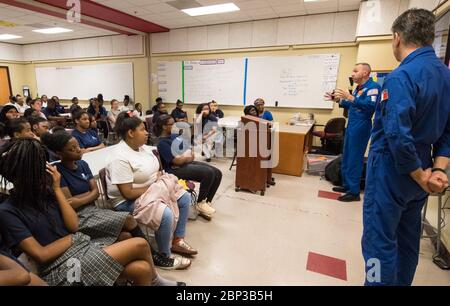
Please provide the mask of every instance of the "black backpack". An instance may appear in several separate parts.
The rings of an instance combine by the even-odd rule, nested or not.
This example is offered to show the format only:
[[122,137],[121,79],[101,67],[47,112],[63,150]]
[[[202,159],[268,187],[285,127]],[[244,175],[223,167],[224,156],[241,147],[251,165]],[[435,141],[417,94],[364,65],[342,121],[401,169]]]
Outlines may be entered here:
[[342,186],[341,168],[342,156],[343,155],[339,155],[339,156],[328,164],[325,168],[325,176],[326,180],[331,182],[333,185],[338,186]]
[[[342,186],[343,183],[341,175],[341,171],[342,155],[339,155],[339,156],[328,164],[325,168],[325,176],[326,180],[331,182],[334,186]],[[365,183],[366,175],[367,161],[365,161],[364,164],[361,179],[361,190],[365,190]]]

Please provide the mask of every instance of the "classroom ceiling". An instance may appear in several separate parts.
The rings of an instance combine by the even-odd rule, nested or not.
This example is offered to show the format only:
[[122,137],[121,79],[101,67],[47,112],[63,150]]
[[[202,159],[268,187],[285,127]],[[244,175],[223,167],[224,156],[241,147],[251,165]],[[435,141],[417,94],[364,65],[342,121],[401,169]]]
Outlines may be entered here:
[[173,0],[94,0],[104,5],[127,13],[138,17],[145,20],[153,22],[170,29],[226,23],[249,21],[292,16],[354,10],[358,10],[360,5],[361,0],[320,0],[312,2],[305,2],[302,0],[195,0],[202,5],[212,5],[233,2],[240,8],[240,11],[228,13],[191,17],[183,12],[170,5]]
[[[11,34],[24,37],[22,38],[5,41],[16,44],[27,44],[41,42],[81,38],[93,37],[118,34],[114,32],[106,30],[100,28],[79,23],[69,23],[64,19],[41,13],[37,13],[32,11],[0,3],[0,34]],[[55,35],[49,35],[37,33],[32,31],[41,28],[49,28],[52,27],[61,27],[73,30],[73,32],[63,33]]]
[[[171,29],[218,24],[249,21],[274,18],[355,10],[359,10],[360,0],[320,0],[313,2],[305,2],[301,0],[145,0],[97,0],[93,1],[81,0],[81,7],[82,19],[81,23],[69,23],[65,17],[67,0],[38,0],[34,1],[0,0],[0,34],[10,34],[22,36],[23,38],[5,41],[16,44],[25,44],[120,34],[135,34],[167,31]],[[233,2],[239,7],[240,11],[220,14],[192,17],[176,8],[187,4],[201,6],[219,4]],[[33,28],[56,27],[70,28],[73,32],[52,35],[48,35],[32,32]]]

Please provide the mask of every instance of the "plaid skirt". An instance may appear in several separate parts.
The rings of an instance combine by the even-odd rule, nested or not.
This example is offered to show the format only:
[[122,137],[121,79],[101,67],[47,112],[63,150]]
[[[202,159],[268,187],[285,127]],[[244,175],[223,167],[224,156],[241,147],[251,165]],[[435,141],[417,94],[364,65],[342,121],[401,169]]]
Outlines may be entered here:
[[69,249],[53,262],[46,266],[40,268],[39,276],[51,286],[112,286],[116,281],[122,272],[124,267],[110,256],[101,248],[96,244],[92,243],[90,237],[82,233],[78,232],[73,235],[72,245]]
[[124,226],[126,219],[129,214],[128,212],[119,212],[106,209],[102,209],[98,208],[94,205],[87,205],[76,211],[79,218],[79,229],[78,231],[90,237],[92,242],[97,244],[101,247],[108,246],[116,242]]

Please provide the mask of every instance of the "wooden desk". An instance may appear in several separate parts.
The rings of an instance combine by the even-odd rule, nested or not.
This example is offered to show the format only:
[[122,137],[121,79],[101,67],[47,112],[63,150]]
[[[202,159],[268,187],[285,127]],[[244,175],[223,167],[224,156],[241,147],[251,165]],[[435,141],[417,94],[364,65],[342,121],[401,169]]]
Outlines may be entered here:
[[[312,131],[313,125],[303,126],[280,125],[280,123],[277,135],[274,137],[278,137],[279,150],[278,151],[278,165],[273,170],[274,173],[296,176],[302,176],[305,153],[309,151],[312,145]],[[274,154],[276,154],[276,148],[274,148]]]

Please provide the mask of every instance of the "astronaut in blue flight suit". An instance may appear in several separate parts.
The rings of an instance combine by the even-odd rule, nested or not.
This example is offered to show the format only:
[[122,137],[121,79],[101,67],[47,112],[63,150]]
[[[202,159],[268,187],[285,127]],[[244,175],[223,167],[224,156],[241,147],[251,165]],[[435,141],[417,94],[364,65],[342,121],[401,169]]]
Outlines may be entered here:
[[364,157],[370,137],[372,128],[372,118],[381,93],[381,87],[370,77],[371,69],[370,65],[366,63],[360,63],[355,65],[352,75],[353,81],[358,85],[352,94],[345,90],[338,89],[333,94],[327,93],[325,99],[339,101],[340,106],[349,110],[349,117],[345,137],[341,172],[343,183],[343,187],[334,187],[333,190],[339,192],[346,192],[337,199],[343,202],[360,201],[360,190],[364,161]]
[[450,70],[438,60],[433,49],[435,15],[423,9],[411,9],[399,16],[393,25],[393,48],[396,59],[402,64],[388,76],[383,86],[380,103],[377,107],[368,164],[366,186],[363,209],[363,226],[362,248],[366,266],[366,285],[411,285],[418,262],[421,231],[421,211],[429,193],[434,192],[443,192],[448,186],[448,179],[445,170],[449,166],[450,148]]

